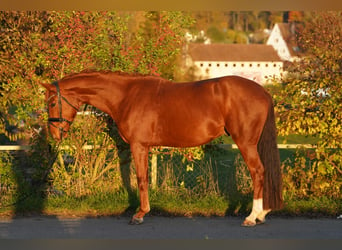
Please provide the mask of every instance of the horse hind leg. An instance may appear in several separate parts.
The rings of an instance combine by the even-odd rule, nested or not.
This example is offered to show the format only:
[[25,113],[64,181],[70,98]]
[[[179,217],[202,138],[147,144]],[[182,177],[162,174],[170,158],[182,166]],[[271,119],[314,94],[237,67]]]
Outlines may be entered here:
[[238,145],[245,161],[248,167],[253,183],[253,203],[252,210],[249,216],[245,218],[244,223],[243,221],[242,226],[254,226],[257,224],[261,224],[265,222],[265,217],[270,210],[263,210],[263,194],[264,172],[264,168],[259,156],[256,145],[241,146]]

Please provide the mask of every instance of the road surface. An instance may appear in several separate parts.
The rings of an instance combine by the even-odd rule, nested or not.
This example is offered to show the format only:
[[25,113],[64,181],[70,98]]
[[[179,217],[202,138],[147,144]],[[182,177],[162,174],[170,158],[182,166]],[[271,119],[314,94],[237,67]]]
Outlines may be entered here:
[[265,224],[250,228],[239,226],[244,218],[232,217],[220,217],[210,218],[198,217],[190,218],[178,217],[146,216],[144,224],[140,225],[128,225],[129,217],[123,217],[81,218],[64,218],[53,216],[38,216],[34,217],[0,218],[0,239],[113,239],[342,239],[342,219],[332,218],[311,219],[307,218],[298,218],[270,217]]

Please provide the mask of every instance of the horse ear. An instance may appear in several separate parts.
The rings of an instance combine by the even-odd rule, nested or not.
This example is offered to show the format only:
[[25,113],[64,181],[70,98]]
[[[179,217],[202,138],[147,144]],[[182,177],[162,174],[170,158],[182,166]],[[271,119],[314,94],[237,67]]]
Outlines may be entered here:
[[53,91],[55,89],[53,85],[52,84],[40,83],[41,87],[42,86],[49,91]]

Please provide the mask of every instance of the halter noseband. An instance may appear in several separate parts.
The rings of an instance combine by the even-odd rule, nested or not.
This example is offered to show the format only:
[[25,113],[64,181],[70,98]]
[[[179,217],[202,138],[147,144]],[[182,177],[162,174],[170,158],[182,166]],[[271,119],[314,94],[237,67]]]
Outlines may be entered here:
[[52,83],[56,88],[56,94],[49,97],[48,101],[48,105],[49,107],[49,102],[51,98],[57,95],[58,105],[59,113],[59,117],[49,117],[48,119],[48,123],[52,126],[60,130],[60,138],[62,139],[64,131],[65,133],[66,131],[61,126],[57,126],[53,123],[56,122],[60,122],[58,123],[67,122],[70,126],[72,123],[72,122],[62,117],[62,99],[69,105],[77,111],[78,109],[68,101],[65,97],[60,94],[60,89],[57,81],[56,81]]

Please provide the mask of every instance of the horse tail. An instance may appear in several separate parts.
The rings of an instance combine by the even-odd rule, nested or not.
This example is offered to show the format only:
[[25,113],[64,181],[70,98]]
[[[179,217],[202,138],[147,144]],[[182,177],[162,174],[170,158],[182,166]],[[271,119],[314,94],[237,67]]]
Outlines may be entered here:
[[259,155],[264,167],[264,174],[263,197],[263,209],[281,209],[283,205],[282,190],[282,176],[281,172],[279,151],[277,145],[277,134],[275,122],[275,117],[273,104],[274,103],[270,102],[267,118],[260,138],[258,144],[258,151]]

